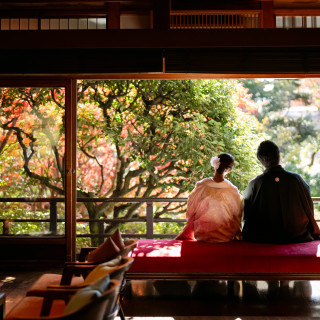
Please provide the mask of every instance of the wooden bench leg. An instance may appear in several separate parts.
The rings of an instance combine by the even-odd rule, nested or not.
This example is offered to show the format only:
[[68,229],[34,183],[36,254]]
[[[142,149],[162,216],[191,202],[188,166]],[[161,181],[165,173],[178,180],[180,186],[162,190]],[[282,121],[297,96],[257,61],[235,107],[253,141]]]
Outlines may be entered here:
[[235,282],[233,281],[227,281],[228,290],[227,295],[228,293],[228,297],[233,298],[235,297],[234,290],[234,286]]
[[125,318],[123,310],[120,301],[119,304],[119,309],[118,316],[119,316],[121,320],[125,320]]

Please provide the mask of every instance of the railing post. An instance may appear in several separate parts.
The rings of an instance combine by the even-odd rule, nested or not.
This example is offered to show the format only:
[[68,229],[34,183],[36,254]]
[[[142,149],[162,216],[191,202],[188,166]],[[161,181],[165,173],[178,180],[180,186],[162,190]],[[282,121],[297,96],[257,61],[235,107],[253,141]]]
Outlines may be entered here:
[[121,15],[120,8],[120,2],[109,2],[108,4],[108,8],[107,23],[108,29],[120,29],[120,13]]
[[57,233],[57,201],[55,200],[50,200],[50,232],[54,235],[58,234]]
[[104,241],[104,224],[103,220],[98,222],[99,223],[98,227],[99,231],[99,235],[98,238],[99,244],[102,244]]
[[3,234],[5,235],[9,235],[10,233],[10,221],[6,219],[6,220],[3,221]]
[[171,4],[171,0],[153,0],[153,29],[156,30],[169,30],[170,28],[170,18]]
[[275,28],[275,24],[274,7],[274,2],[270,0],[263,0],[261,1],[262,17],[262,28]]
[[146,216],[147,220],[146,227],[147,227],[146,238],[149,239],[153,239],[153,226],[154,222],[153,207],[153,202],[147,202]]

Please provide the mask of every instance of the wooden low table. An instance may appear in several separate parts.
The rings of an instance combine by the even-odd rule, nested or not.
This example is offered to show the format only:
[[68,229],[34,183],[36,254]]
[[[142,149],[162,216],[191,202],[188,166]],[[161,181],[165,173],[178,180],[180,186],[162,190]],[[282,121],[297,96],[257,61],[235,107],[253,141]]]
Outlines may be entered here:
[[161,280],[320,280],[320,241],[291,244],[263,244],[240,241],[212,244],[197,241],[177,240],[140,240],[131,255],[135,259],[126,276],[128,280],[148,279]]

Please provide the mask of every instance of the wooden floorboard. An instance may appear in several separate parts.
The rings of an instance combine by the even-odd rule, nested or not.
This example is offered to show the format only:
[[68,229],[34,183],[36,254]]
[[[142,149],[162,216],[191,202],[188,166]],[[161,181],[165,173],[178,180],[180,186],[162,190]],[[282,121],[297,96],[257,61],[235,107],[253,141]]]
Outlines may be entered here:
[[259,281],[236,282],[233,298],[228,295],[227,285],[225,281],[186,282],[182,281],[132,281],[127,286],[123,307],[126,316],[139,317],[149,317],[153,316],[162,317],[171,317],[175,319],[243,319],[287,319],[313,319],[320,318],[320,281],[291,281],[287,283]]
[[[320,320],[320,281],[292,281],[286,286],[281,287],[279,282],[268,283],[264,281],[237,282],[235,288],[234,297],[228,296],[226,282],[196,282],[144,281],[128,281],[123,303],[123,307],[127,320],[237,320]],[[0,271],[0,280],[3,284],[2,290],[6,293],[6,308],[7,312],[21,299],[34,281],[43,273],[61,273],[62,269],[54,268],[55,269],[18,271]]]

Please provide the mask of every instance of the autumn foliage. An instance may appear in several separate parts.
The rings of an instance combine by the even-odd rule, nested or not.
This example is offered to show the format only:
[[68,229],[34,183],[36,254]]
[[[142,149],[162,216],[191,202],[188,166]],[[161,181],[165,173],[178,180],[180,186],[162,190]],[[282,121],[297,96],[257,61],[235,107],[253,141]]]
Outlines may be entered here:
[[[257,110],[257,106],[240,83],[233,81],[204,80],[191,81],[126,80],[122,81],[82,81],[78,84],[77,175],[77,193],[79,197],[185,197],[199,179],[212,174],[209,158],[222,152],[229,152],[235,156],[236,165],[230,179],[241,191],[255,174],[257,165],[254,155],[259,136],[257,122],[253,116]],[[0,136],[1,176],[1,184],[0,189],[2,196],[51,197],[64,196],[64,88],[2,88],[0,92],[0,116],[2,132]],[[141,216],[144,212],[139,203],[113,203],[85,202],[83,206],[79,205],[78,217],[87,216],[94,219],[102,217],[115,218],[132,218]],[[181,204],[171,205],[155,206],[155,217],[178,215],[183,216],[184,208]],[[106,225],[106,232],[111,231],[119,225],[119,221]],[[97,233],[97,225],[91,222],[90,227],[91,232]]]

